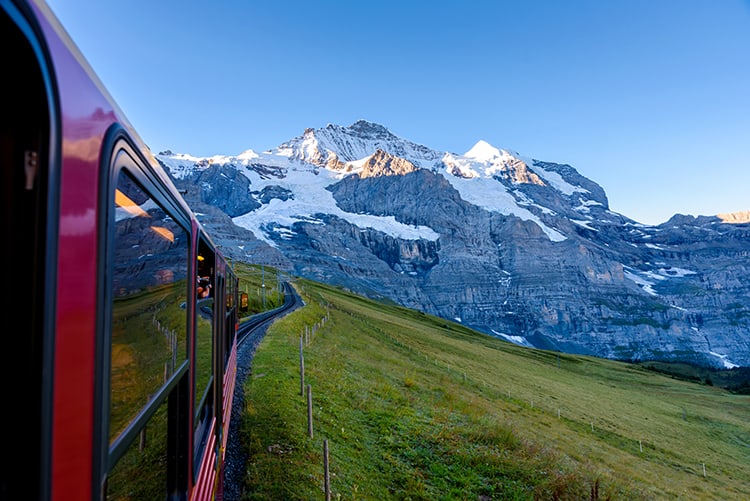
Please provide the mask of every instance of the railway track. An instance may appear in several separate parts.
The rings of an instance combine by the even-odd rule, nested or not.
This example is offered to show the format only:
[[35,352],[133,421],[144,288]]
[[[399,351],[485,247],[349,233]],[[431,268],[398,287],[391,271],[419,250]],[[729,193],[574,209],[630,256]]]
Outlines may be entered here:
[[254,315],[240,324],[238,331],[238,346],[242,346],[247,340],[251,338],[253,333],[261,328],[266,327],[276,319],[301,305],[302,301],[294,289],[288,282],[284,282],[284,303],[276,309],[266,311]]
[[237,372],[225,461],[224,470],[224,501],[240,501],[242,492],[242,483],[245,475],[246,453],[241,443],[239,429],[244,408],[244,382],[251,372],[251,365],[255,350],[265,334],[267,328],[273,321],[303,305],[302,300],[291,285],[285,281],[284,286],[285,302],[276,309],[254,315],[240,324],[237,337],[238,349]]

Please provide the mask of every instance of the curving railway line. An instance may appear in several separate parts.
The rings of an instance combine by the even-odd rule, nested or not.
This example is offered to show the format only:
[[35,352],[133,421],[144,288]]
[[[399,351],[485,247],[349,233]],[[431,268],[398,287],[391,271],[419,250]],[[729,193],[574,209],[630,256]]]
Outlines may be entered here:
[[256,333],[266,327],[276,319],[293,310],[302,305],[302,301],[294,289],[288,282],[284,282],[284,303],[278,308],[259,313],[240,323],[237,335],[239,348],[247,341],[252,342],[253,334]]
[[274,321],[302,306],[303,302],[294,289],[288,282],[284,282],[284,304],[276,309],[254,315],[240,325],[238,333],[237,364],[237,372],[232,406],[228,440],[225,454],[224,477],[224,501],[235,501],[241,499],[241,490],[247,458],[240,443],[239,429],[242,413],[244,409],[244,381],[251,372],[251,365],[256,348],[265,335],[267,327]]

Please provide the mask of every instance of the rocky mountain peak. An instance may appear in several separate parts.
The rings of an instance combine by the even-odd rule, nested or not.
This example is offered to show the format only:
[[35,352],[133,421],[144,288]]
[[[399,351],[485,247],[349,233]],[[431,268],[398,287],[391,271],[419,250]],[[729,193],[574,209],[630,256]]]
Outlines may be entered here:
[[380,149],[378,149],[363,165],[360,175],[361,178],[384,176],[403,175],[415,171],[416,167],[409,161],[392,155]]
[[331,124],[319,129],[306,129],[303,134],[279,146],[273,153],[286,156],[295,161],[308,163],[321,167],[341,169],[348,163],[365,159],[379,149],[398,157],[407,159],[417,167],[431,167],[440,160],[444,153],[417,144],[394,135],[384,126],[363,120],[360,120],[348,127]]
[[483,140],[479,140],[464,156],[471,158],[479,162],[483,162],[490,163],[498,161],[501,159],[513,155],[506,151],[498,149],[487,142]]
[[467,153],[462,156],[451,154],[447,154],[443,159],[446,170],[453,175],[463,178],[485,177],[498,178],[513,184],[533,184],[545,187],[546,183],[528,165],[533,161],[522,159],[517,153],[499,149],[480,139]]
[[363,137],[397,139],[387,128],[379,124],[363,120],[359,120],[348,127],[352,132]]

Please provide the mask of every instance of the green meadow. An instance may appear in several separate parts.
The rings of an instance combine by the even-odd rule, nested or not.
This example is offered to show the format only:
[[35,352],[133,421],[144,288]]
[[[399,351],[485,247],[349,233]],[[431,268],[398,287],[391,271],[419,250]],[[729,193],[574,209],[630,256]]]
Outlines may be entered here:
[[[329,286],[298,279],[295,285],[306,305],[273,324],[257,350],[244,388],[246,405],[240,434],[248,455],[243,500],[325,500],[324,442],[327,446],[330,499],[363,500],[536,500],[640,500],[750,500],[750,397],[699,382],[676,379],[643,367],[602,359],[523,348],[467,329],[458,324],[397,306],[370,301]],[[301,379],[300,348],[302,344],[305,379]],[[308,421],[308,384],[310,389],[312,422]]]

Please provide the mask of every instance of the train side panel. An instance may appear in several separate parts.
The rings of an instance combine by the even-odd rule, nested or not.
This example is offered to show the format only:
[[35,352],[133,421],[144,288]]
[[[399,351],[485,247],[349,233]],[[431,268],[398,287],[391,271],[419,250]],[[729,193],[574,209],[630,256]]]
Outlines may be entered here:
[[53,402],[51,477],[52,499],[91,499],[95,482],[91,475],[93,469],[95,397],[96,337],[96,320],[97,294],[98,232],[99,155],[104,134],[114,119],[113,110],[97,89],[45,16],[39,15],[40,23],[45,33],[55,70],[61,118],[61,153],[59,197],[57,280]]
[[[25,284],[12,309],[34,321],[9,344],[3,362],[10,362],[16,353],[35,376],[9,395],[30,413],[25,434],[9,442],[12,448],[28,445],[14,467],[2,472],[0,496],[49,500],[178,499],[210,500],[222,498],[223,462],[236,375],[237,281],[232,269],[137,134],[43,0],[0,0],[4,53],[24,56],[21,66],[4,59],[6,68],[16,68],[23,78],[3,104],[8,111],[0,121],[0,153],[6,197],[4,230],[21,242],[6,257],[7,262],[18,264],[11,277]],[[13,474],[33,470],[32,490]],[[200,278],[207,281],[213,294],[199,297]],[[30,158],[38,164],[30,176]],[[35,224],[18,224],[33,216]],[[23,279],[30,268],[33,280]],[[34,195],[32,204],[20,203]]]

